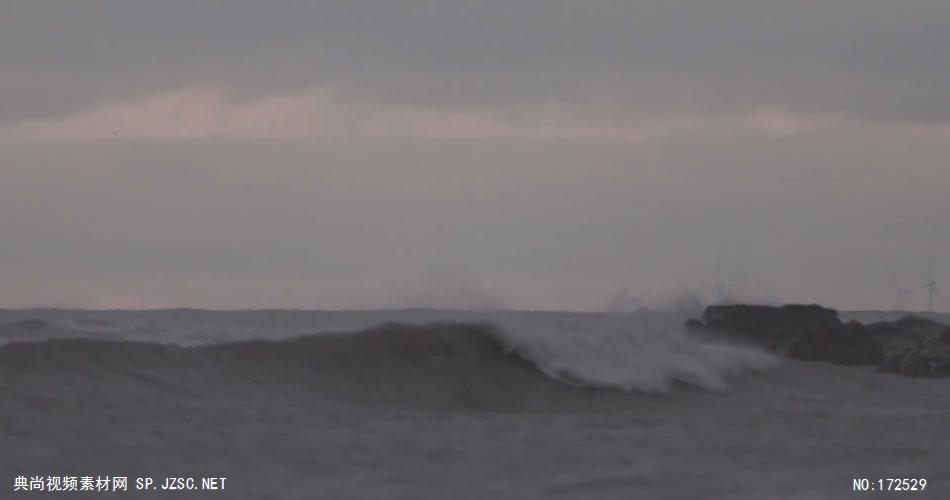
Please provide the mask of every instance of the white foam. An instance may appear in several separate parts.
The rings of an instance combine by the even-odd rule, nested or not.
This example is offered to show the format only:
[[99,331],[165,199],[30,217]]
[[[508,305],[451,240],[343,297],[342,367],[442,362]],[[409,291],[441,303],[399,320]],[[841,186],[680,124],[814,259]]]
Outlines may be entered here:
[[773,356],[750,347],[718,343],[688,335],[675,319],[648,314],[609,314],[601,324],[595,326],[521,325],[505,325],[504,338],[509,348],[534,363],[549,376],[568,382],[589,387],[608,387],[645,392],[667,392],[675,382],[683,382],[711,389],[727,388],[727,377],[750,371],[761,371],[778,363]]

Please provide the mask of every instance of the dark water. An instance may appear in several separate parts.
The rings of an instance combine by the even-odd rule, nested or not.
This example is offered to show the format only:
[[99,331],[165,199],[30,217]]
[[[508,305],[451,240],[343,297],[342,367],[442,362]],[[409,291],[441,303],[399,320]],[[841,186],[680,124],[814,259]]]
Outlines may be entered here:
[[[219,313],[195,311],[152,313],[29,312],[0,313],[0,394],[0,475],[6,483],[1,496],[11,495],[15,476],[83,476],[174,477],[227,477],[224,492],[127,492],[115,497],[322,498],[840,498],[855,496],[906,496],[950,499],[950,384],[945,380],[919,380],[815,363],[780,361],[745,347],[707,343],[682,333],[677,315],[478,314],[431,311],[375,313]],[[852,478],[927,478],[924,493],[852,493]],[[390,319],[404,321],[348,333],[314,334],[320,331],[364,328]]]

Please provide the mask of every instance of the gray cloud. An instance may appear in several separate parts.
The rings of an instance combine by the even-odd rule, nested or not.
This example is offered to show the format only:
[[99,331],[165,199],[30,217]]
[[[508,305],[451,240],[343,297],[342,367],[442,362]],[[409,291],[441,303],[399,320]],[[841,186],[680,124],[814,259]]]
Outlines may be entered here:
[[930,250],[949,266],[950,63],[950,4],[943,1],[846,0],[833,2],[689,1],[489,1],[158,2],[33,0],[0,5],[0,305],[263,307],[354,307],[416,305],[426,296],[489,297],[512,307],[592,309],[602,306],[612,291],[626,286],[637,292],[710,287],[715,260],[757,294],[848,307],[890,305],[890,269],[909,283],[918,279]]
[[596,1],[444,2],[420,1],[363,2],[238,2],[21,2],[5,5],[0,28],[0,89],[3,115],[11,118],[37,113],[55,113],[103,98],[194,84],[226,82],[252,94],[332,83],[354,94],[393,103],[445,106],[509,106],[517,102],[562,101],[626,112],[678,109],[724,112],[763,106],[842,112],[881,120],[942,121],[950,117],[950,71],[945,48],[950,45],[950,6],[946,2],[853,0],[825,4],[799,3],[765,4],[748,0],[717,1]]

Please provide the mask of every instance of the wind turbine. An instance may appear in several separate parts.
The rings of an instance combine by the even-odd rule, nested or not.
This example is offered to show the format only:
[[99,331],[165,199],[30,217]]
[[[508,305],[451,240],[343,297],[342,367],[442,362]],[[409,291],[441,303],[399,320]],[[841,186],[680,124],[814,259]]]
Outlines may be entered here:
[[899,311],[905,310],[906,297],[911,293],[911,290],[906,288],[902,288],[899,283],[897,276],[892,272],[891,277],[894,283],[896,295],[894,310]]
[[931,258],[929,268],[928,279],[921,290],[928,290],[928,312],[934,312],[934,297],[938,298],[941,302],[946,303],[945,299],[940,293],[937,287],[938,283],[934,278],[933,269],[933,258]]

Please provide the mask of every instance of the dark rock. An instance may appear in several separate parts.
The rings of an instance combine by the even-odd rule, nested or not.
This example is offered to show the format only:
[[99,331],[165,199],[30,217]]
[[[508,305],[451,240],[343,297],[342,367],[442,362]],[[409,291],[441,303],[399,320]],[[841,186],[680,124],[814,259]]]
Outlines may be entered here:
[[707,327],[733,330],[737,332],[759,335],[765,330],[780,329],[787,329],[795,327],[810,327],[841,324],[835,310],[826,308],[816,305],[788,305],[779,307],[759,305],[722,305],[707,307],[703,314],[703,321]]
[[702,321],[695,319],[688,319],[684,325],[686,329],[691,330],[698,330],[704,327]]
[[845,324],[839,320],[836,311],[815,305],[793,305],[778,307],[753,305],[709,306],[703,314],[703,320],[690,320],[686,326],[691,330],[737,336],[758,344],[776,354],[796,359],[827,362],[844,365],[879,365],[882,371],[914,377],[950,377],[950,327],[924,318],[908,316],[894,322],[883,322],[866,325],[856,322]]
[[845,365],[878,365],[884,360],[883,352],[866,328],[857,323],[842,324],[835,310],[815,305],[790,305],[778,307],[754,305],[732,305],[728,306],[710,306],[705,310],[701,328],[732,333],[761,345],[775,354],[801,360],[822,361]]
[[876,323],[867,326],[876,342],[881,345],[885,355],[885,359],[881,367],[882,371],[917,377],[950,377],[950,327],[927,319],[912,316],[908,316],[898,321],[890,323]]
[[907,316],[897,321],[873,323],[866,326],[874,339],[882,348],[886,358],[900,357],[918,351],[941,335],[947,327],[939,323],[923,318],[912,316]]
[[844,325],[838,325],[802,330],[791,335],[790,340],[783,355],[796,359],[818,361],[824,361],[842,365],[878,365],[885,359],[881,349],[861,324],[850,324]]

